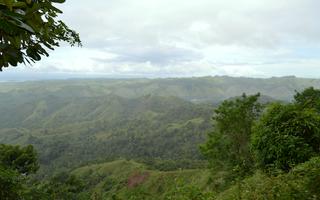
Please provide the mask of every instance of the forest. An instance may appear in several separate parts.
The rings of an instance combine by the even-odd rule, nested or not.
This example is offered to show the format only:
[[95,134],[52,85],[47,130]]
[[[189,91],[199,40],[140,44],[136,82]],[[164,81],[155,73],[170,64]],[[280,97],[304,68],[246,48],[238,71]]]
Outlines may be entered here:
[[19,82],[5,82],[0,84],[0,199],[9,200],[40,199],[47,200],[128,199],[195,200],[228,199],[320,199],[320,193],[320,93],[320,80],[290,77],[263,79],[223,77],[215,77],[168,79],[103,79]]

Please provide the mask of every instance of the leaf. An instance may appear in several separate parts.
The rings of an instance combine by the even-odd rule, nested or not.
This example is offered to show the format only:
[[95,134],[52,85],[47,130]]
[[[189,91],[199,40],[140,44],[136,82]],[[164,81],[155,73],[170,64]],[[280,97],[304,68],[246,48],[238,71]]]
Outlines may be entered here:
[[26,3],[22,2],[16,2],[12,4],[13,7],[18,8],[23,8],[27,6]]
[[[66,1],[64,0],[0,0],[0,29],[2,32],[4,40],[2,43],[1,48],[2,54],[0,58],[0,69],[1,69],[10,65],[15,65],[18,63],[25,63],[30,61],[32,62],[40,60],[42,55],[49,56],[45,49],[54,49],[54,47],[59,46],[59,41],[67,41],[71,46],[77,43],[81,43],[78,34],[68,28],[66,25],[62,26],[60,21],[57,18],[58,14],[63,12],[55,7],[52,3],[63,3]],[[8,49],[14,50],[10,53]],[[41,46],[36,47],[37,43]]]
[[66,1],[64,0],[51,0],[51,2],[58,3],[64,3]]
[[0,13],[1,13],[5,16],[12,18],[18,18],[19,20],[23,20],[24,19],[24,15],[22,15],[18,13],[13,12],[6,10],[1,10]]
[[7,20],[10,22],[21,28],[26,30],[32,33],[34,33],[34,32],[33,28],[21,21],[17,19],[13,20]]
[[10,11],[12,11],[13,3],[13,1],[11,0],[5,0],[5,3],[7,7],[8,7]]

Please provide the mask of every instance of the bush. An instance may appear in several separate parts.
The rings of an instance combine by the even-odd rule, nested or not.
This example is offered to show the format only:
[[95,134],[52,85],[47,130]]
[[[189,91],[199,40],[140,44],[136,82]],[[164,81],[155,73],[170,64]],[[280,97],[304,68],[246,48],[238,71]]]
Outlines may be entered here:
[[320,134],[320,116],[315,110],[307,108],[303,109],[294,104],[283,105],[279,104],[273,104],[266,112],[253,128],[252,147],[255,153],[258,164],[263,170],[278,169],[288,171],[296,164],[302,163],[319,154]]
[[305,163],[296,166],[293,170],[288,173],[281,174],[277,176],[269,176],[261,172],[257,172],[255,175],[240,182],[224,192],[219,195],[217,199],[220,200],[235,199],[258,200],[262,200],[266,199],[271,200],[290,200],[294,199],[299,200],[304,200],[319,199],[320,195],[320,157],[315,157]]

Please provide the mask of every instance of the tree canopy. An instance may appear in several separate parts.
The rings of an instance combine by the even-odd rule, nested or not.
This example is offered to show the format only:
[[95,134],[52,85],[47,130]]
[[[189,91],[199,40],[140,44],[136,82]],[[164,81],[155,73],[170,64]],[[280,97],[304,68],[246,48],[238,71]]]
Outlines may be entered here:
[[7,145],[1,144],[0,147],[0,165],[5,166],[5,167],[16,171],[19,173],[24,174],[28,174],[35,173],[38,169],[39,167],[37,159],[37,155],[32,145],[29,145],[25,147]]
[[6,145],[1,144],[0,147],[0,198],[5,200],[14,199],[18,200],[22,199],[26,199],[36,194],[30,194],[31,187],[27,183],[28,179],[27,175],[34,173],[38,170],[39,166],[38,164],[36,152],[31,145],[25,147]]
[[302,163],[310,159],[311,157],[319,155],[320,151],[320,116],[318,112],[320,101],[320,91],[312,88],[306,88],[303,92],[295,94],[295,101],[290,104],[281,104],[277,103],[269,107],[257,123],[253,129],[252,147],[255,152],[258,165],[262,168],[267,170],[274,169],[279,169],[288,171],[297,164]]
[[54,3],[64,3],[66,0],[0,0],[0,71],[3,67],[16,66],[20,63],[32,63],[41,60],[41,56],[49,56],[48,50],[54,50],[55,47],[58,47],[61,41],[68,42],[71,46],[76,45],[81,45],[81,42],[78,33],[71,29],[62,21],[57,19],[58,15],[63,12],[56,7],[55,7]]
[[252,158],[250,153],[249,144],[251,134],[251,130],[254,120],[256,120],[261,110],[261,105],[258,101],[260,94],[249,96],[243,94],[242,97],[231,100],[226,100],[215,110],[214,121],[214,131],[210,133],[207,143],[201,146],[202,153],[207,157],[212,166],[219,167],[222,165],[228,167],[241,169],[243,171],[248,171],[248,167],[252,164]]
[[310,88],[307,88],[301,92],[297,92],[294,97],[295,101],[293,102],[303,108],[309,108],[316,109],[317,112],[320,112],[320,90],[312,87],[308,87]]

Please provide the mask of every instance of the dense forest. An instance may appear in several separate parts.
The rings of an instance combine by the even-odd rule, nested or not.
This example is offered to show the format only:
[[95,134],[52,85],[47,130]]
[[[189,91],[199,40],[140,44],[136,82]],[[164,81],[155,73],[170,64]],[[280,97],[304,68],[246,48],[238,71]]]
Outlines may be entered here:
[[320,89],[320,80],[290,77],[262,79],[220,77],[205,77],[199,78],[165,79],[139,79],[117,80],[104,79],[24,82],[5,82],[0,84],[0,186],[0,199],[125,199],[193,199],[197,200],[218,199],[319,199],[320,167]]

